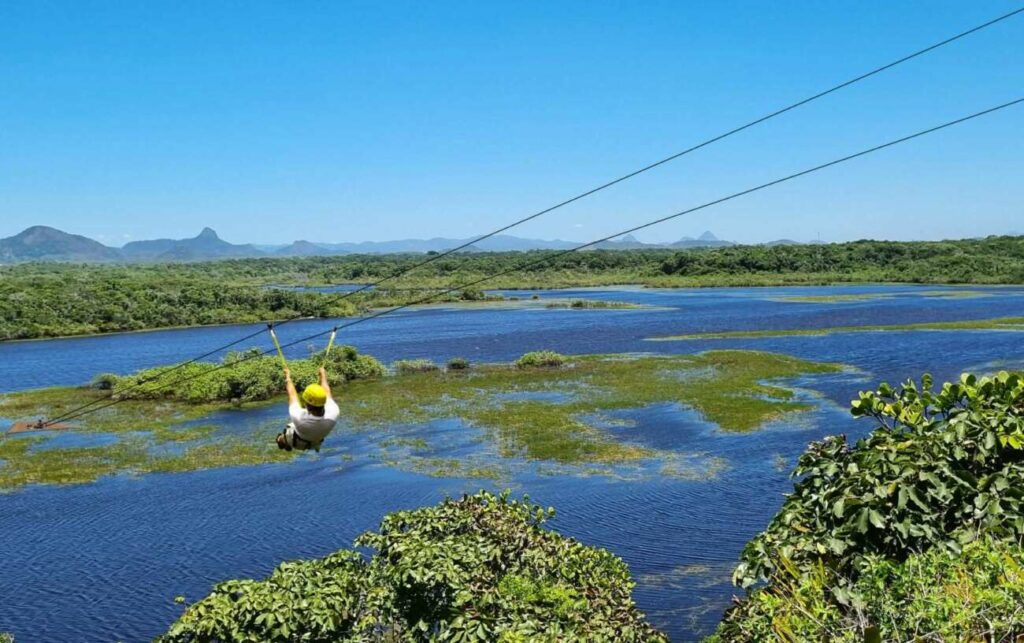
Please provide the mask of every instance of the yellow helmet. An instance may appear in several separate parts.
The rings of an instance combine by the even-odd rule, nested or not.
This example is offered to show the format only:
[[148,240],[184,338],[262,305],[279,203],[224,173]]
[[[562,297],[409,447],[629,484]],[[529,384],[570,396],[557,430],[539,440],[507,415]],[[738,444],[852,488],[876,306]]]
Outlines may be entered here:
[[314,383],[306,387],[302,395],[302,397],[308,406],[322,407],[326,404],[327,396],[325,389],[319,384]]

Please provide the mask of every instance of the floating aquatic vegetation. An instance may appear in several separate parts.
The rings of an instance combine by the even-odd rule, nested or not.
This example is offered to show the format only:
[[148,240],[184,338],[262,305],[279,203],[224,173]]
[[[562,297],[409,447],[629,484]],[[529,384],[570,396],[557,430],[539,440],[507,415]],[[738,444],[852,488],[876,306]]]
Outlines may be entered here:
[[680,480],[699,481],[708,481],[716,479],[722,471],[728,467],[728,462],[725,458],[703,454],[695,454],[687,455],[677,454],[668,458],[662,466],[659,472],[661,476]]
[[[731,584],[731,579],[734,563],[728,562],[715,561],[688,564],[679,566],[664,572],[643,574],[637,578],[638,583],[642,585],[660,588],[706,588],[721,585]],[[694,584],[694,579],[698,579],[698,583]]]
[[943,331],[970,330],[1005,331],[1019,332],[1024,331],[1024,317],[1002,317],[988,319],[956,321],[942,321],[900,324],[849,326],[799,329],[769,329],[698,333],[648,338],[648,341],[671,341],[694,340],[785,337],[790,336],[822,336],[840,333],[871,332]]
[[776,471],[783,472],[787,471],[789,468],[789,461],[781,454],[776,453],[773,458],[773,466]]
[[814,295],[789,295],[769,298],[774,301],[798,303],[847,303],[880,300],[887,300],[910,297],[933,298],[949,298],[953,299],[986,297],[993,296],[993,293],[975,290],[931,290],[927,291],[891,292],[880,292]]

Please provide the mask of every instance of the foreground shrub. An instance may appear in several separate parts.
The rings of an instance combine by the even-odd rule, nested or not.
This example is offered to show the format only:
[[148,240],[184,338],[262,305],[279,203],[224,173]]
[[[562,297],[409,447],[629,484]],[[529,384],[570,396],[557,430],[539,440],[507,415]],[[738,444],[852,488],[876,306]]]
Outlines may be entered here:
[[565,363],[566,359],[563,355],[549,350],[536,351],[529,352],[521,356],[515,363],[516,367],[521,368],[550,367],[557,367],[561,366]]
[[768,581],[728,614],[719,631],[719,641],[785,640],[790,641],[839,640],[1009,641],[1024,633],[1024,558],[1020,547],[1024,526],[1024,382],[1019,374],[1003,372],[989,378],[966,375],[934,392],[929,376],[896,389],[884,384],[877,391],[862,393],[852,404],[854,416],[873,418],[880,426],[851,448],[842,435],[811,444],[793,472],[799,480],[766,530],[746,545],[733,581],[748,587],[760,580]]
[[410,360],[399,360],[394,362],[393,367],[396,373],[400,375],[404,375],[429,372],[438,371],[439,367],[431,361],[426,359],[414,359]]
[[742,606],[728,613],[709,643],[740,643],[771,640],[794,641],[833,641],[839,643],[859,643],[872,640],[899,641],[1013,641],[1024,632],[1024,551],[1016,543],[979,541],[966,545],[959,556],[938,548],[912,556],[902,563],[875,558],[866,564],[852,590],[858,599],[848,608],[836,603],[830,589],[844,584],[823,566],[802,574],[795,568],[778,570],[767,588],[756,590]]
[[821,563],[843,576],[852,576],[864,555],[878,555],[898,561],[934,546],[954,553],[981,534],[1010,539],[1021,537],[1024,525],[1024,382],[1018,374],[1003,373],[979,379],[965,374],[958,383],[946,383],[938,393],[931,390],[931,381],[926,375],[920,388],[910,381],[897,390],[885,385],[853,401],[853,415],[875,419],[880,426],[851,449],[842,435],[811,444],[793,473],[801,478],[767,529],[747,545],[733,579],[745,587],[772,574],[782,558],[805,570]]
[[342,550],[324,559],[283,564],[265,581],[242,580],[219,583],[208,597],[191,606],[160,640],[166,643],[229,641],[507,641],[557,640],[600,641],[663,641],[667,639],[647,624],[631,599],[632,584],[626,564],[609,552],[584,545],[541,527],[552,513],[528,502],[482,492],[428,508],[386,515],[378,531],[360,535],[355,544],[376,550],[369,561],[355,552]]

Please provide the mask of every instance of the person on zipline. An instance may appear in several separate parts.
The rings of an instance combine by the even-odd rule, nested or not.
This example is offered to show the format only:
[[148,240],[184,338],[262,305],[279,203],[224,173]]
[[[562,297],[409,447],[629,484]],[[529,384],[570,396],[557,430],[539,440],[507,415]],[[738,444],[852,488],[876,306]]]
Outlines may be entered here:
[[302,450],[313,449],[319,452],[321,443],[334,428],[340,413],[339,407],[332,397],[325,368],[319,368],[319,383],[309,384],[302,393],[303,406],[291,377],[290,370],[285,364],[284,370],[286,389],[288,395],[290,423],[276,438],[278,447],[287,451],[298,449]]

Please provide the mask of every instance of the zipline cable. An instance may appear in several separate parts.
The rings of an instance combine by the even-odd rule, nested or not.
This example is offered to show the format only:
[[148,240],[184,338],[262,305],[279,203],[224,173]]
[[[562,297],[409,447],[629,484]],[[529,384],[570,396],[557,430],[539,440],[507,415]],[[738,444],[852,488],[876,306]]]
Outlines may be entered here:
[[[319,332],[282,345],[275,341],[275,347],[279,350],[321,337],[328,332],[336,332],[428,301],[442,295],[472,287],[493,279],[551,261],[558,258],[637,231],[641,230],[744,196],[889,148],[1023,103],[1024,97],[1017,99],[875,146],[717,199],[630,228],[550,255],[545,255],[537,259],[470,282],[451,287],[444,291],[360,318],[338,326],[332,330]],[[267,355],[274,351],[265,351],[250,355],[235,361],[219,365],[205,372],[169,383],[148,392],[152,393],[232,367],[244,361]],[[75,419],[109,407],[132,398],[123,397],[109,401],[105,404],[78,412],[72,410],[46,423],[46,426]]]
[[[1024,12],[1024,6],[919,50],[796,102],[667,157],[607,182],[457,246],[431,256],[406,268],[400,269],[392,274],[348,292],[326,302],[328,305],[337,303],[465,249],[473,245],[566,206],[722,140],[864,80]],[[137,388],[201,360],[215,355],[263,333],[261,329],[203,354],[180,363],[147,379],[141,380],[133,387]],[[274,322],[277,327],[302,318],[301,314]]]
[[637,176],[769,120],[892,68],[1021,13],[1024,12],[1024,6],[1015,10],[879,67],[735,128],[636,170],[621,176],[542,210],[522,218],[458,246],[444,251],[412,266],[380,280],[345,294],[340,300],[400,276],[465,249],[485,240]]

